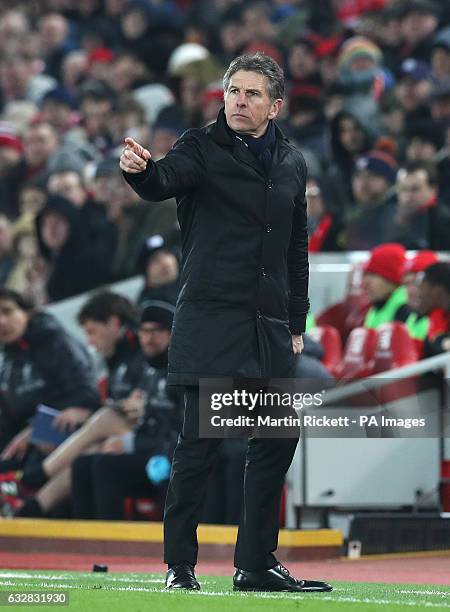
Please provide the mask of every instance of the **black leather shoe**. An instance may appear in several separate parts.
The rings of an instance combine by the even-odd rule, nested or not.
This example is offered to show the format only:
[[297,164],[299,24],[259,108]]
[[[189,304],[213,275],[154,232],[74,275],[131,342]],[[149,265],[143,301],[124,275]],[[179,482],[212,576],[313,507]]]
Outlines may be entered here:
[[167,572],[165,586],[166,589],[176,588],[179,589],[200,590],[200,585],[195,576],[194,568],[190,563],[184,562],[180,562],[170,568]]
[[233,591],[276,591],[299,592],[327,592],[332,591],[332,586],[326,583],[320,581],[298,580],[292,577],[287,569],[279,563],[274,567],[267,570],[253,571],[249,571],[237,569],[233,577]]

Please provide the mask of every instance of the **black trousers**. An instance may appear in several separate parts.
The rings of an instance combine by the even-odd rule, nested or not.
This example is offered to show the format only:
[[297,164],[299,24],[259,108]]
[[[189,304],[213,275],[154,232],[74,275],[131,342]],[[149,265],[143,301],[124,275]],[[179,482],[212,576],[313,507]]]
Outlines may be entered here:
[[[235,568],[254,571],[268,569],[276,565],[277,561],[274,555],[278,543],[280,499],[285,475],[291,463],[298,442],[297,438],[268,439],[264,438],[249,438],[245,464],[243,500],[234,559]],[[199,388],[190,386],[185,388],[185,409],[183,426],[174,455],[164,514],[164,561],[169,565],[184,560],[196,565],[198,553],[197,529],[205,495],[208,476],[218,452],[222,439],[198,438]]]
[[120,455],[106,454],[83,455],[76,459],[72,467],[72,479],[73,517],[80,519],[118,520],[124,519],[124,498],[135,496],[148,496],[154,498],[156,502],[163,506],[167,488],[167,481],[156,486],[151,483],[144,470],[150,456],[145,454],[126,454]]

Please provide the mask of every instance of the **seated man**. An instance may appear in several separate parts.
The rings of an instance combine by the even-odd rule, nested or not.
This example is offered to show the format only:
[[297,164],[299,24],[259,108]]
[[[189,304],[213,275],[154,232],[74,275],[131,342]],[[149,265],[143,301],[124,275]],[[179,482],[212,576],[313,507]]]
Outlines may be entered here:
[[430,322],[427,337],[424,343],[423,357],[428,357],[450,350],[450,264],[447,262],[440,262],[430,266],[424,271],[422,281],[419,286],[419,304],[418,311],[423,314],[427,314]]
[[31,465],[34,453],[29,442],[31,429],[28,425],[29,419],[34,416],[38,404],[42,403],[61,411],[57,419],[60,428],[72,431],[86,420],[99,405],[99,396],[90,357],[81,343],[66,332],[51,314],[37,311],[19,293],[2,288],[0,292],[0,341],[3,345],[3,357],[0,369],[0,448],[1,454],[0,471],[16,470]]
[[[138,333],[143,365],[141,378],[126,399],[108,401],[109,405],[101,409],[77,432],[68,439],[53,453],[42,462],[40,470],[24,472],[21,482],[26,485],[43,485],[35,496],[27,499],[22,507],[16,512],[16,516],[42,516],[70,494],[70,465],[82,453],[100,452],[115,455],[123,452],[123,471],[114,458],[98,459],[98,455],[89,455],[89,460],[97,471],[99,464],[114,464],[111,474],[100,480],[99,489],[106,495],[101,499],[102,511],[89,513],[91,518],[122,518],[123,505],[115,503],[123,488],[134,491],[133,487],[145,484],[147,493],[152,494],[162,502],[165,494],[171,455],[175,446],[178,421],[178,397],[169,393],[166,389],[168,350],[174,309],[172,305],[154,301],[143,312]],[[93,497],[84,495],[75,499],[75,515],[87,518]],[[151,457],[158,457],[153,462],[152,478],[155,486],[154,491],[146,476],[145,467]],[[161,478],[165,466],[167,477]]]
[[418,355],[422,355],[424,342],[428,334],[430,323],[428,315],[419,312],[419,291],[418,282],[424,271],[430,266],[438,262],[437,255],[432,251],[424,250],[419,252],[412,258],[406,260],[403,275],[402,283],[406,289],[408,297],[408,305],[412,310],[405,323],[408,329],[409,335],[413,339],[416,346]]
[[395,243],[388,243],[374,248],[371,252],[370,258],[364,267],[364,279],[363,283],[371,304],[370,308],[366,315],[364,322],[364,327],[377,329],[381,324],[396,321],[405,322],[411,311],[407,304],[407,296],[406,289],[401,284],[405,261],[405,248]]

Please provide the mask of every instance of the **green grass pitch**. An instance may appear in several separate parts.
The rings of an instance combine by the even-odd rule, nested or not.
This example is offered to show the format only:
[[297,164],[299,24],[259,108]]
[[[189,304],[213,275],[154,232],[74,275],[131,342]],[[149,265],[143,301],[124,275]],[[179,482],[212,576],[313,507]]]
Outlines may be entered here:
[[66,572],[0,570],[0,591],[28,592],[33,591],[57,592],[63,590],[69,593],[69,604],[65,606],[18,605],[0,606],[3,610],[66,610],[70,612],[208,612],[229,612],[233,610],[245,612],[263,612],[271,610],[282,612],[369,612],[426,610],[450,612],[450,587],[418,585],[341,582],[333,582],[334,592],[319,594],[233,593],[229,577],[198,576],[202,586],[202,592],[164,592],[163,575],[151,574],[88,573]]

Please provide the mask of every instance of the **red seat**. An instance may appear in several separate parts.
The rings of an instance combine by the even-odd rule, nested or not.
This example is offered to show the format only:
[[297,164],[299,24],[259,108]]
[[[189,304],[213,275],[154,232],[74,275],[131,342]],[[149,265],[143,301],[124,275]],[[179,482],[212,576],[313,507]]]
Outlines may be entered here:
[[378,373],[401,367],[416,362],[418,358],[416,346],[414,342],[411,338],[405,325],[400,322],[392,322],[381,325],[378,329],[378,338],[374,356],[374,373]]
[[377,343],[377,330],[358,327],[351,332],[345,346],[343,358],[335,371],[335,375],[340,379],[357,379],[369,376],[373,373],[373,361],[375,350]]
[[338,330],[334,326],[328,325],[324,325],[322,326],[316,326],[307,333],[311,338],[320,343],[324,351],[324,355],[322,359],[323,364],[332,374],[342,359],[342,341]]

